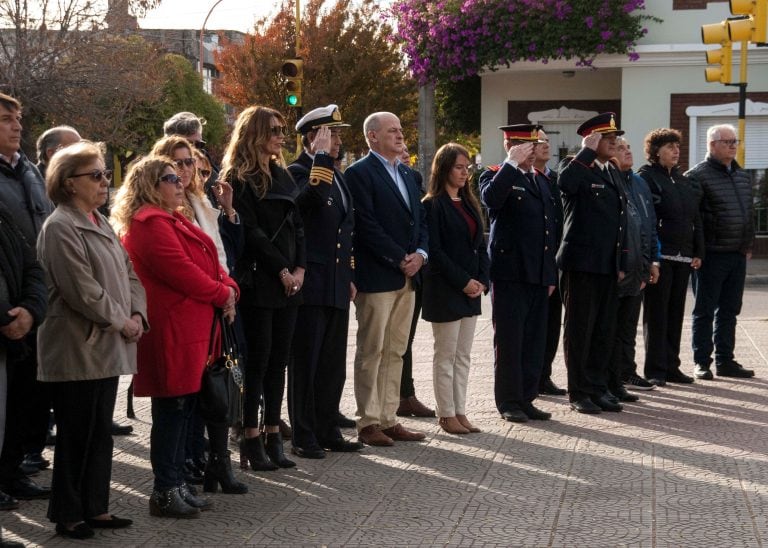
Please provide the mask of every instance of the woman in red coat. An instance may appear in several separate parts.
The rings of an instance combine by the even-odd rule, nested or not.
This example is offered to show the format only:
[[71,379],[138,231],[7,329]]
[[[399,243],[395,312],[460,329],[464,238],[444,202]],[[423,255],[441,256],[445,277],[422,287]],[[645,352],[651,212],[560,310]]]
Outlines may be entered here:
[[238,287],[220,266],[214,242],[201,230],[177,211],[182,202],[184,191],[171,159],[163,157],[147,157],[132,165],[124,183],[115,198],[112,219],[147,293],[149,331],[142,339],[138,349],[138,372],[134,380],[134,395],[152,397],[152,427],[150,443],[150,457],[155,478],[150,504],[150,514],[163,517],[199,517],[200,510],[212,506],[207,499],[193,495],[184,481],[183,469],[186,428],[194,406],[208,352],[211,328],[215,308],[223,308],[225,317],[233,318]]

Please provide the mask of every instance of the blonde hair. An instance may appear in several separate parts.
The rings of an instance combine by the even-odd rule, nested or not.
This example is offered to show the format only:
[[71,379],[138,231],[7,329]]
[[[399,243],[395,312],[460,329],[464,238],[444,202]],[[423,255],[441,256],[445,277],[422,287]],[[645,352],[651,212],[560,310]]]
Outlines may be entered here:
[[286,167],[281,153],[275,156],[269,156],[265,149],[272,136],[271,123],[272,118],[276,118],[281,124],[285,125],[285,120],[281,113],[271,108],[260,106],[253,106],[244,110],[238,117],[223,158],[220,179],[233,183],[237,180],[244,181],[248,180],[254,186],[258,196],[263,197],[269,189],[271,182],[270,164],[274,162],[281,167]]
[[113,198],[110,221],[118,236],[123,237],[129,230],[132,219],[140,208],[146,205],[153,205],[158,207],[165,208],[162,198],[158,188],[160,178],[165,170],[169,167],[175,170],[175,165],[170,157],[162,156],[147,156],[138,159],[130,164],[123,184]]
[[65,185],[66,180],[88,163],[98,160],[104,163],[102,148],[94,142],[82,140],[57,152],[52,158],[46,170],[46,191],[49,198],[55,203],[67,203],[71,201],[73,195]]
[[[150,153],[153,156],[162,156],[170,158],[174,163],[174,168],[176,168],[175,160],[173,158],[173,153],[179,149],[185,148],[189,151],[191,159],[195,160],[195,149],[191,143],[184,137],[177,135],[170,135],[158,140],[153,147]],[[195,163],[190,184],[185,189],[183,202],[180,208],[180,212],[191,221],[195,221],[195,214],[189,198],[190,194],[199,198],[205,197],[204,184],[200,179],[198,175],[196,164]]]

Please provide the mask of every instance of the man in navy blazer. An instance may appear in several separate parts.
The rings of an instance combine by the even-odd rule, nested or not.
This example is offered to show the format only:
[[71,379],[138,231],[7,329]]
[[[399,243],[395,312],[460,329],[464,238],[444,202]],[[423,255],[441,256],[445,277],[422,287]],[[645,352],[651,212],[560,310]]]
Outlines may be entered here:
[[352,237],[354,226],[353,202],[342,173],[333,166],[342,144],[341,132],[344,127],[338,107],[332,104],[311,110],[297,122],[296,129],[302,136],[303,152],[288,168],[300,190],[296,200],[304,225],[306,237],[307,266],[302,290],[303,302],[300,306],[293,342],[293,362],[289,370],[288,406],[292,428],[292,452],[302,458],[325,458],[325,450],[344,452],[356,451],[362,448],[362,443],[345,441],[337,423],[339,405],[345,381],[348,330],[350,302],[356,291],[353,280],[354,264]]
[[536,146],[544,142],[538,139],[541,126],[528,124],[501,126],[507,158],[502,165],[492,167],[482,174],[479,183],[481,198],[488,210],[491,221],[489,247],[494,333],[494,392],[497,409],[505,420],[513,422],[550,419],[551,414],[535,407],[532,403],[537,396],[544,361],[548,306],[548,297],[555,289],[557,274],[555,259],[557,231],[555,207],[548,180],[537,175],[533,167]]
[[388,446],[397,441],[415,441],[424,439],[425,434],[406,430],[396,419],[402,368],[402,357],[406,350],[410,323],[415,301],[414,289],[420,282],[420,270],[428,258],[428,235],[425,212],[419,198],[420,194],[411,170],[402,165],[399,158],[403,147],[403,134],[398,116],[388,112],[378,112],[368,116],[364,123],[364,134],[371,152],[346,170],[345,176],[355,202],[355,234],[354,239],[356,266],[355,279],[358,291],[355,301],[358,326],[354,373],[355,394],[357,405],[357,425],[359,440],[369,445]]

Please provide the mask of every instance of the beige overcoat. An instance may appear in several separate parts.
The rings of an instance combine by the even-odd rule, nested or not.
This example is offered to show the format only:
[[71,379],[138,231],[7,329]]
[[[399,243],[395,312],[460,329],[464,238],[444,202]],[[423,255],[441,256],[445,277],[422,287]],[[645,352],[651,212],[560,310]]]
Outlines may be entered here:
[[53,382],[99,379],[136,373],[136,343],[127,343],[120,332],[126,321],[134,314],[140,314],[147,330],[146,298],[144,289],[134,271],[127,253],[104,216],[97,212],[98,227],[89,219],[86,214],[73,206],[59,205],[46,221],[39,235],[37,245],[38,258],[46,272],[46,283],[48,291],[48,315],[38,331],[38,381]]

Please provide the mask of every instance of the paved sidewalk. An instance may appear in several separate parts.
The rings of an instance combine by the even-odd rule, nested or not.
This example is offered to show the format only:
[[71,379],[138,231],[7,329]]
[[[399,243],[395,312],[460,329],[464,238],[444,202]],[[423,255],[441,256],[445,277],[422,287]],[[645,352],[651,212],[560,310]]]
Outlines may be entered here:
[[[137,399],[136,435],[116,439],[111,513],[136,520],[132,529],[97,532],[96,539],[79,543],[91,546],[524,546],[529,547],[687,546],[760,547],[768,542],[768,362],[768,309],[739,320],[737,355],[745,366],[757,369],[756,379],[698,382],[692,386],[674,385],[641,395],[642,400],[619,413],[585,416],[569,411],[566,398],[544,397],[538,403],[555,415],[550,422],[515,425],[501,421],[494,408],[492,394],[492,331],[487,300],[484,317],[479,321],[473,355],[468,415],[484,432],[460,437],[441,433],[434,419],[405,419],[406,427],[424,430],[429,435],[424,443],[398,443],[394,448],[366,448],[361,454],[330,454],[322,461],[298,459],[298,467],[289,471],[236,473],[251,486],[248,496],[214,494],[216,508],[196,520],[151,519],[147,511],[152,476],[148,459],[148,401]],[[19,511],[0,513],[0,521],[7,537],[34,545],[56,546],[73,544],[55,535],[46,517],[46,501],[22,502]],[[422,322],[416,337],[414,366],[419,397],[433,404],[431,381],[431,328]],[[350,381],[342,405],[346,415],[355,412]],[[566,384],[561,354],[555,365],[556,382]],[[684,363],[690,363],[690,340],[683,340]],[[37,479],[45,484],[51,480],[48,470]],[[126,406],[121,394],[118,418]],[[353,350],[354,332],[350,335],[350,354]]]

